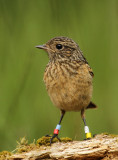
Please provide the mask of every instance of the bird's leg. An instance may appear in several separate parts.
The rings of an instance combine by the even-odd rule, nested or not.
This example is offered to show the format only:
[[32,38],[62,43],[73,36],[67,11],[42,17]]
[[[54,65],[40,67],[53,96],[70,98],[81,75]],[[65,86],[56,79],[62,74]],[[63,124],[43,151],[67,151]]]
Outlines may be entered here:
[[60,128],[61,128],[61,125],[60,125],[64,116],[65,112],[64,110],[61,110],[61,115],[60,120],[55,129],[54,130],[53,135],[50,140],[50,145],[52,142],[52,141],[55,137],[60,141],[61,141],[58,136]]
[[84,123],[84,130],[86,135],[86,139],[90,139],[92,136],[91,135],[91,131],[90,133],[89,128],[86,123],[85,114],[85,109],[82,109],[81,112],[81,117]]

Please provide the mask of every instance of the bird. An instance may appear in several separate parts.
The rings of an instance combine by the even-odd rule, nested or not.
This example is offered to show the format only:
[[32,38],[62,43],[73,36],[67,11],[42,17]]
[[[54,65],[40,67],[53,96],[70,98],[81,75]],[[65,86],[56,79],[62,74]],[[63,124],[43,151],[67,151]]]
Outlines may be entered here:
[[58,136],[61,127],[61,123],[64,116],[66,112],[71,111],[81,112],[81,117],[84,123],[84,130],[86,135],[86,139],[90,139],[92,136],[88,126],[87,125],[85,115],[85,111],[86,109],[97,108],[96,104],[95,104],[91,101],[93,89],[93,80],[94,74],[92,69],[88,63],[81,50],[78,44],[70,38],[62,36],[58,37],[55,37],[50,40],[45,44],[36,46],[36,48],[41,49],[42,49],[48,53],[49,61],[47,65],[45,70],[43,79],[49,96],[52,102],[56,107],[60,109],[61,113],[61,116],[59,122],[54,130],[53,134],[50,139],[50,145],[55,137],[60,141],[60,139]]

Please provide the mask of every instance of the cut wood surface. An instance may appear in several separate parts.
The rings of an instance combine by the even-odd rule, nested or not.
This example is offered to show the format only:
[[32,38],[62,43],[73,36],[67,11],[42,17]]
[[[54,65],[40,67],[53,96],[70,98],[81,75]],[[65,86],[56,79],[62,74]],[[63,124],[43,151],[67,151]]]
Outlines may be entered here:
[[68,160],[66,159],[73,160],[102,160],[118,160],[118,136],[113,135],[101,134],[99,135],[97,135],[93,138],[89,140],[79,141],[74,141],[65,143],[61,142],[57,142],[53,144],[50,146],[40,146],[39,149],[32,150],[28,152],[24,152],[19,154],[15,154],[9,157],[10,160],[36,160],[45,159],[50,160],[48,159],[57,160],[55,159],[64,160]]

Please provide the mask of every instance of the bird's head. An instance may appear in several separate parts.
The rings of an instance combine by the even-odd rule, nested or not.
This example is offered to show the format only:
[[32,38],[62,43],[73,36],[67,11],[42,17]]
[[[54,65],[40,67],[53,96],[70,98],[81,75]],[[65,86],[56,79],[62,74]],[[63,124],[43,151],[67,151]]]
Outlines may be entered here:
[[63,59],[68,60],[80,60],[78,59],[82,60],[83,55],[79,48],[79,46],[71,39],[67,37],[56,37],[50,40],[45,44],[43,45],[39,45],[35,47],[41,49],[42,49],[46,51],[48,53],[50,61],[53,61],[62,59],[65,60]]

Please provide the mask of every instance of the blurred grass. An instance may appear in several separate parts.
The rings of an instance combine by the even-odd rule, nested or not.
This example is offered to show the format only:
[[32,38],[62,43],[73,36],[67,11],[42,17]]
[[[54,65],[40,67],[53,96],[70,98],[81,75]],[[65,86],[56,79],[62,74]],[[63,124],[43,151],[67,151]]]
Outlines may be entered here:
[[[118,103],[117,99],[118,91],[118,43],[118,0],[105,0],[101,1],[93,0],[85,1],[77,0],[62,0],[58,1],[52,0],[9,0],[0,0],[0,78],[0,150],[11,150],[15,148],[16,142],[20,137],[27,136],[30,142],[34,139],[37,139],[42,136],[47,134],[51,134],[59,119],[60,115],[59,110],[53,106],[47,94],[43,81],[43,75],[45,67],[48,62],[48,58],[46,52],[37,50],[34,46],[45,43],[48,40],[56,36],[68,36],[77,42],[95,73],[94,82],[94,89],[93,100],[98,106],[98,110],[90,110],[86,112],[87,121],[92,133],[96,133],[106,132],[118,134],[118,126],[117,124],[118,118],[117,114],[118,110]],[[62,128],[59,136],[68,136],[74,139],[81,139],[84,137],[83,126],[79,113],[70,112],[66,114],[62,124]]]

